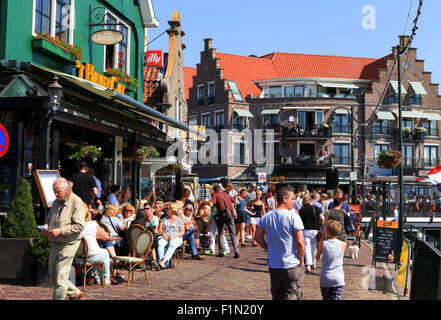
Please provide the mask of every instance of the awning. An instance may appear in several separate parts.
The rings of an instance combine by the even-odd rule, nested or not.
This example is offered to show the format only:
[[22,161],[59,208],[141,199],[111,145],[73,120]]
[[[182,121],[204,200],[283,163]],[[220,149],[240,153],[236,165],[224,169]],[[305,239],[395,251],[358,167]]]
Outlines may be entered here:
[[278,115],[280,113],[280,109],[264,109],[266,110],[262,110],[261,115]]
[[423,95],[427,94],[427,93],[423,86],[421,82],[409,82],[415,94],[418,94]]
[[31,67],[52,74],[57,75],[59,78],[75,85],[110,102],[115,102],[124,108],[125,107],[130,112],[137,115],[139,117],[157,121],[178,129],[195,134],[203,138],[207,137],[198,131],[148,106],[126,95],[120,93],[116,91],[94,83],[90,81],[68,74],[33,64],[31,64]]
[[424,113],[424,117],[429,120],[441,120],[441,115],[437,113]]
[[235,111],[239,117],[247,117],[252,118],[254,117],[250,112],[249,110],[241,109],[233,109],[234,113]]
[[335,114],[340,115],[345,115],[350,114],[350,111],[345,109],[337,108],[339,109],[335,109],[334,112]]
[[360,87],[355,85],[356,84],[348,83],[328,82],[324,82],[318,81],[318,84],[322,86],[323,87],[341,88],[345,88],[356,89]]
[[382,120],[395,120],[395,118],[392,112],[386,111],[376,111],[377,119]]
[[[424,113],[423,113],[419,111],[402,111],[402,118],[426,118]],[[393,112],[397,117],[398,120],[398,111],[393,111]]]
[[[394,91],[394,93],[398,93],[398,81],[390,81],[390,84],[392,88]],[[404,87],[402,83],[401,84],[401,92],[402,94],[406,94],[407,92]]]

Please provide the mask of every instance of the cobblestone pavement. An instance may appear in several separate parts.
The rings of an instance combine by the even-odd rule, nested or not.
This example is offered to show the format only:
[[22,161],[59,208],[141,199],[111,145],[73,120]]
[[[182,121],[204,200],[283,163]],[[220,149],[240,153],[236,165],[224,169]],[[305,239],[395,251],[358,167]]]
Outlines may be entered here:
[[[186,259],[174,268],[161,271],[148,271],[150,285],[146,284],[144,273],[136,272],[134,282],[129,288],[126,283],[105,288],[97,285],[87,285],[83,300],[162,300],[166,291],[168,300],[271,300],[269,271],[266,264],[267,255],[265,251],[248,243],[247,247],[241,249],[240,259],[233,259],[233,253],[222,258],[211,256],[205,256],[203,261],[190,260],[188,254]],[[358,259],[354,260],[350,259],[347,251],[344,263],[346,283],[343,294],[343,300],[392,300],[402,298],[388,292],[390,287],[382,285],[383,275],[392,278],[391,272],[381,264],[377,264],[376,273],[377,281],[376,290],[368,290],[369,280],[369,273],[372,260],[372,250],[369,243],[363,241],[360,250]],[[52,287],[41,287],[0,284],[0,300],[52,300]],[[304,300],[321,300],[319,284],[320,262],[318,268],[305,275]],[[127,270],[119,271],[126,280]]]

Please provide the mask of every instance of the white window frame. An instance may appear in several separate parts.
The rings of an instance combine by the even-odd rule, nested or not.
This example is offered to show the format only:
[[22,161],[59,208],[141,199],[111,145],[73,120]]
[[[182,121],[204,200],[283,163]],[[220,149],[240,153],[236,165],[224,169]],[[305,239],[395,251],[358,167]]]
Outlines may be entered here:
[[[212,82],[208,82],[207,87],[208,85],[208,97],[215,97],[216,94],[215,83],[214,81],[210,81]],[[213,86],[213,95],[210,95],[210,87]]]
[[[248,141],[244,140],[233,140],[232,143],[232,157],[231,161],[232,165],[238,166],[245,165],[249,165],[250,163],[249,159],[250,155],[248,151],[249,151],[248,146]],[[240,146],[242,143],[244,146],[244,163],[240,163]],[[239,154],[237,155],[236,156],[235,149],[235,145],[239,145]],[[236,157],[238,157],[239,163],[235,162]]]
[[222,109],[214,111],[214,126],[216,127],[218,125],[217,120],[217,114],[219,113],[223,113],[224,115],[223,124],[225,128],[225,114],[224,109]]
[[[200,100],[205,98],[204,85],[205,84],[200,84],[202,85],[197,85],[197,99]],[[200,96],[200,90],[201,86],[203,89],[203,96]]]
[[212,123],[211,114],[210,112],[204,112],[206,113],[201,113],[201,124],[199,124],[205,126],[203,122],[204,116],[207,116],[208,114],[210,122],[209,125],[211,125],[207,128],[211,128],[212,127]]
[[[69,15],[70,25],[69,32],[69,36],[68,43],[72,46],[74,41],[75,11],[75,0],[71,0]],[[55,38],[56,26],[56,8],[57,0],[51,0],[50,26],[50,36]],[[37,35],[35,29],[35,23],[36,1],[38,0],[33,0],[32,21],[32,28],[31,33],[35,38]]]
[[[131,41],[131,29],[129,25],[119,19],[115,14],[111,12],[107,9],[105,9],[105,16],[107,17],[108,15],[112,16],[113,19],[115,19],[116,23],[120,23],[126,27],[127,29],[127,53],[126,70],[125,74],[130,74],[130,63]],[[113,68],[118,69],[118,61],[119,47],[119,43],[118,43],[114,45],[114,51],[115,53],[113,61]],[[106,70],[106,50],[107,46],[105,44],[103,47],[104,56],[103,63],[103,70]],[[119,25],[116,26],[116,30],[119,31],[118,29]]]

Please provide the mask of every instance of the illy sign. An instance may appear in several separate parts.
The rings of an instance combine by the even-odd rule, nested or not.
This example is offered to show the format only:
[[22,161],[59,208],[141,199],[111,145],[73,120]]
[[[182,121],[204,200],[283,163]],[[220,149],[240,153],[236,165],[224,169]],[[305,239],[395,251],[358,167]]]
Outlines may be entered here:
[[164,59],[163,50],[152,50],[146,52],[146,66],[149,67],[163,67],[163,63]]

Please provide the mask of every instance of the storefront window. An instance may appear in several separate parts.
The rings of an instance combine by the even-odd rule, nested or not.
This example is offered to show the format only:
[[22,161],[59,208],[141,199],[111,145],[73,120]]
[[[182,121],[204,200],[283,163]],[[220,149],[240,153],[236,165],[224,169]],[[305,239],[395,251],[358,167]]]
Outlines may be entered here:
[[28,123],[23,130],[23,177],[30,177],[32,174],[32,169],[39,168],[39,164],[41,159],[41,123],[36,122],[32,123]]

